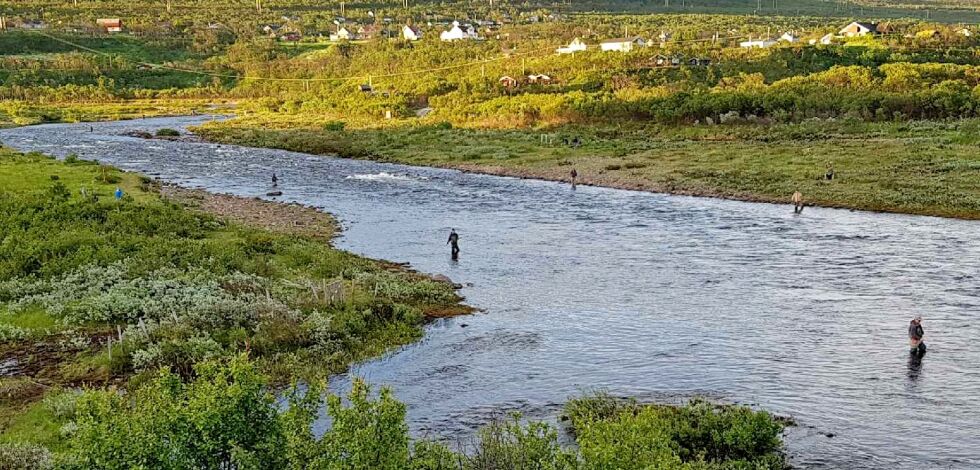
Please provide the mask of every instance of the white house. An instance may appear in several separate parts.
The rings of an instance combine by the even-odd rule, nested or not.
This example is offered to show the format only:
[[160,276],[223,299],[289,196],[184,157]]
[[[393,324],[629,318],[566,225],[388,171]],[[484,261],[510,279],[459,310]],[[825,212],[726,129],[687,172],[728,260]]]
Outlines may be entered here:
[[780,36],[779,41],[783,41],[791,43],[795,43],[800,39],[792,33],[791,32],[787,32]]
[[345,27],[340,27],[337,32],[331,33],[329,37],[331,41],[352,40],[357,38],[356,34],[352,32]]
[[740,47],[745,48],[764,48],[772,46],[778,43],[770,39],[762,39],[754,40],[750,39],[747,41],[740,42]]
[[627,52],[631,51],[636,47],[642,47],[646,45],[646,41],[638,35],[630,38],[616,38],[603,41],[600,45],[602,51],[612,51]]
[[403,38],[409,41],[416,41],[422,38],[422,32],[418,29],[408,25],[404,25],[402,30],[402,34]]
[[858,22],[852,22],[840,30],[838,34],[847,37],[854,37],[877,33],[877,25],[872,23]]
[[556,51],[559,54],[571,54],[573,53],[587,50],[587,45],[579,38],[575,38],[566,46],[559,47]]
[[973,34],[971,30],[967,28],[962,28],[957,31],[957,34],[961,35],[965,37],[971,37]]
[[552,80],[551,77],[545,74],[531,74],[527,76],[528,82],[533,84],[537,83],[544,84],[550,84]]
[[465,40],[478,39],[478,34],[471,25],[461,26],[458,21],[453,21],[451,30],[440,32],[440,41],[450,41]]
[[820,38],[819,42],[823,45],[829,45],[834,43],[835,37],[832,33],[829,33]]

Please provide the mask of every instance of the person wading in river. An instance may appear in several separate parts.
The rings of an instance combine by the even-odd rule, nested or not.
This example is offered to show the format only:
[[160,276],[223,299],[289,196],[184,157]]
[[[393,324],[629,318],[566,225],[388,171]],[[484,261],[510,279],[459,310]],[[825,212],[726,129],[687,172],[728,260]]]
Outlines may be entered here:
[[457,260],[459,255],[459,247],[458,243],[459,239],[459,235],[456,233],[455,229],[451,229],[451,232],[448,239],[447,244],[451,244],[451,255],[453,260]]
[[272,185],[274,188],[277,187],[278,183],[278,179],[276,174],[274,172],[272,175],[271,181],[272,179]]
[[801,214],[804,207],[803,198],[802,194],[798,190],[792,194],[792,201],[794,204],[794,214]]
[[924,331],[921,324],[922,320],[921,315],[917,315],[910,323],[909,328],[910,353],[915,354],[924,354],[926,351],[926,346],[923,341]]
[[577,171],[573,168],[570,172],[570,178],[572,189],[576,188]]

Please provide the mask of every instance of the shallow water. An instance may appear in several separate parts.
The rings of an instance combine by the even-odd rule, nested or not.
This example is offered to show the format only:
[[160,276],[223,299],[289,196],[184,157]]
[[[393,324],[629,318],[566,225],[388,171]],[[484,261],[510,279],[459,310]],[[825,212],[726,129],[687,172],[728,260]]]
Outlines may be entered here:
[[[195,117],[94,124],[48,125],[0,131],[0,141],[16,148],[62,155],[75,153],[187,186],[248,196],[265,195],[272,171],[278,173],[283,199],[318,206],[339,216],[346,229],[339,246],[372,257],[412,263],[419,270],[446,275],[469,286],[461,292],[485,313],[433,323],[421,342],[355,368],[352,373],[394,387],[397,396],[409,405],[410,427],[417,435],[463,438],[500,411],[517,410],[542,419],[553,415],[568,397],[593,388],[653,400],[680,401],[695,395],[751,405],[794,417],[801,425],[787,433],[787,446],[795,464],[807,467],[858,468],[977,468],[980,464],[980,349],[976,319],[980,306],[980,222],[812,208],[795,217],[791,207],[584,187],[572,192],[567,185],[213,144],[143,140],[124,136],[123,132],[189,125],[208,118]],[[908,361],[906,323],[915,314],[923,314],[929,352],[919,365]],[[451,227],[459,230],[462,256],[452,263],[445,240]]]

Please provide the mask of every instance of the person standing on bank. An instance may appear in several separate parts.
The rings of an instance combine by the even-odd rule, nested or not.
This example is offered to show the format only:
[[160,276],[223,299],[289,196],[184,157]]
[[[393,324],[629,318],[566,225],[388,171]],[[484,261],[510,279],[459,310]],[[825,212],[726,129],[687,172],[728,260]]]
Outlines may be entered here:
[[451,255],[453,260],[457,260],[459,255],[459,251],[460,251],[458,243],[459,239],[459,235],[456,233],[455,229],[451,229],[451,232],[448,239],[447,244],[451,244]]
[[926,346],[923,340],[924,336],[924,331],[922,325],[921,326],[922,319],[921,315],[917,315],[909,324],[909,330],[910,352],[913,354],[924,354],[926,351]]

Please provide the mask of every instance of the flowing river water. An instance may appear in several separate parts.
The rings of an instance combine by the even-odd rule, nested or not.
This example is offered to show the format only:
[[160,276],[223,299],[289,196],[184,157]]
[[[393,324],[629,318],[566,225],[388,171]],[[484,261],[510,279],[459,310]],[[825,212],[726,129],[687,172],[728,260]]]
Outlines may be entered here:
[[[71,152],[182,185],[244,196],[266,196],[273,171],[279,176],[280,200],[301,202],[336,214],[346,230],[338,246],[370,257],[409,262],[420,271],[443,274],[466,286],[461,292],[483,313],[432,323],[422,341],[351,370],[375,384],[389,384],[408,406],[409,425],[415,435],[460,439],[500,412],[519,411],[532,418],[552,418],[567,398],[595,388],[644,400],[680,402],[696,395],[758,407],[795,418],[800,425],[787,431],[785,444],[795,466],[835,468],[977,468],[980,464],[980,250],[980,222],[815,208],[795,217],[791,207],[579,186],[576,192],[561,184],[215,144],[132,138],[125,132],[198,124],[205,116],[91,124],[45,125],[0,131],[0,141],[9,146],[64,156]],[[913,315],[922,313],[929,351],[921,362],[909,360],[906,325]],[[458,262],[451,261],[445,239],[453,226],[459,231],[462,254]]]

